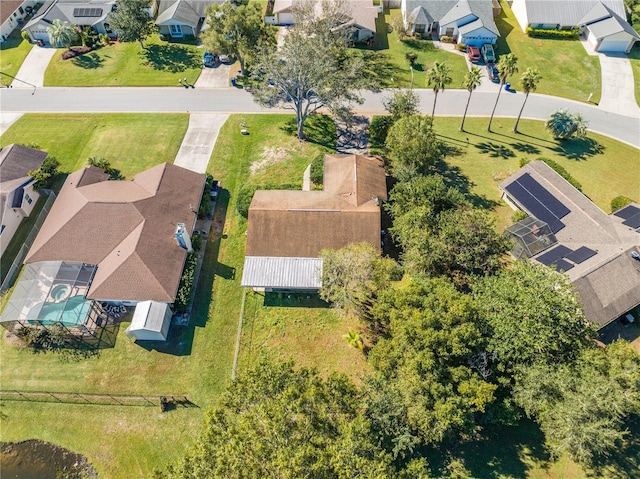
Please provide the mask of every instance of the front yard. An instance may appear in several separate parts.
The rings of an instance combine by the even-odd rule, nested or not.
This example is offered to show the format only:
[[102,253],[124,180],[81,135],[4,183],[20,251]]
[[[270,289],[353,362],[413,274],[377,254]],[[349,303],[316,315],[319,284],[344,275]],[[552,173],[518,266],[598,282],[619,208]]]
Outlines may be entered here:
[[628,55],[632,68],[634,77],[634,81],[635,93],[636,102],[640,105],[640,42],[636,42],[636,43]]
[[[19,29],[11,33],[7,40],[0,45],[0,72],[14,77],[17,73],[24,60],[32,48],[31,44],[21,38]],[[1,85],[9,85],[13,79],[4,75],[0,77]]]
[[506,1],[501,0],[502,12],[495,20],[501,35],[498,39],[495,52],[499,55],[510,53],[514,53],[518,59],[519,72],[510,81],[517,90],[521,89],[519,77],[528,67],[537,68],[542,76],[537,92],[585,102],[592,92],[591,102],[597,103],[600,99],[601,89],[601,73],[600,64],[597,56],[589,56],[580,41],[531,38],[524,33]]
[[64,49],[59,49],[51,61],[45,75],[44,86],[180,86],[178,80],[186,77],[190,84],[195,83],[202,69],[202,49],[198,49],[195,45],[186,43],[174,43],[160,40],[156,34],[146,40],[144,49],[136,42],[111,44],[76,58],[65,60],[60,59]]

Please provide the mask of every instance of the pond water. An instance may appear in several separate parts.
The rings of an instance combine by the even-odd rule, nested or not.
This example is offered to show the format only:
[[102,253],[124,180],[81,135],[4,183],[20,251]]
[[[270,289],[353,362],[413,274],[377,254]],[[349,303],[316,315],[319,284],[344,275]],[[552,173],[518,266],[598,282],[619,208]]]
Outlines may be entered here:
[[89,464],[85,457],[50,443],[37,440],[30,440],[17,443],[0,442],[0,460],[1,468],[0,474],[3,479],[98,479],[95,469]]

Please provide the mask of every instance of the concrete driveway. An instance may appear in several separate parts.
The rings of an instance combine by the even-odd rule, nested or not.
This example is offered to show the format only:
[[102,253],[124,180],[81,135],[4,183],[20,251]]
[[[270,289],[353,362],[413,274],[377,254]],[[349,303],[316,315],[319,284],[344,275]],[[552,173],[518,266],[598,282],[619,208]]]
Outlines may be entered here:
[[634,77],[630,62],[625,54],[609,53],[598,54],[600,60],[602,75],[602,92],[599,107],[604,110],[624,115],[640,118],[640,109],[636,103],[634,89]]
[[191,113],[189,120],[189,125],[180,148],[176,157],[174,164],[199,173],[205,172],[218,136],[219,130],[228,118],[229,114],[203,113]]
[[195,87],[220,88],[230,87],[229,82],[229,75],[230,65],[226,65],[218,62],[216,66],[211,68],[204,67],[198,79],[195,84]]
[[57,50],[49,47],[41,47],[34,45],[22,64],[14,80],[11,85],[14,88],[25,88],[42,87],[44,82],[44,74],[52,58]]

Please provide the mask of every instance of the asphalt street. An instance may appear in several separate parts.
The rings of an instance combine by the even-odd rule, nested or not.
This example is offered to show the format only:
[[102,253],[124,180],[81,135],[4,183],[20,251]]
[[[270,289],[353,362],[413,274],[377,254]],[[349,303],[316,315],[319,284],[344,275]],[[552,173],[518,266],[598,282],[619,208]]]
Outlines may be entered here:
[[[264,109],[254,102],[251,94],[241,89],[229,88],[135,87],[101,87],[61,88],[46,87],[34,89],[0,89],[0,106],[2,113],[27,112],[184,112],[257,113],[291,111]],[[566,108],[573,113],[580,112],[589,123],[589,129],[640,148],[640,118],[621,115],[601,110],[597,106],[546,95],[531,94],[524,111],[523,118],[545,120],[554,111],[560,108]],[[462,116],[468,95],[467,90],[447,90],[439,93],[436,111],[437,116]],[[516,117],[524,99],[524,93],[502,91],[496,114],[497,117]],[[364,104],[352,106],[357,114],[371,115],[384,112],[382,100],[391,94],[387,91],[377,92],[363,92]],[[472,97],[467,116],[489,116],[495,101],[496,93],[476,91]],[[414,89],[421,99],[421,108],[424,113],[430,113],[433,100],[433,91],[423,89]]]

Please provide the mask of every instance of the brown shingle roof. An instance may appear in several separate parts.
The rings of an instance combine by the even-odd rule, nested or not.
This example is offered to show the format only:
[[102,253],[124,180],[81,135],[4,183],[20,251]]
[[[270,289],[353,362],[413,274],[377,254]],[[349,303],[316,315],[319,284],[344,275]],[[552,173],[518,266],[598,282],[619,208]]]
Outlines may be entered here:
[[387,199],[385,174],[380,160],[356,155],[326,155],[325,160],[325,191],[283,191],[277,190],[257,191],[250,206],[247,233],[246,256],[299,257],[316,257],[323,248],[337,249],[352,243],[365,241],[380,247],[380,207],[377,199]]
[[24,0],[2,0],[0,3],[0,25],[4,23],[22,4]]
[[173,235],[178,223],[185,223],[191,232],[195,217],[190,207],[197,209],[204,185],[204,176],[166,162],[137,175],[130,181],[106,181],[107,176],[99,168],[89,167],[70,174],[26,258],[27,263],[58,260],[79,261],[98,265],[96,275],[87,295],[89,299],[114,300],[149,300],[174,302],[186,254],[185,250],[179,247]]

